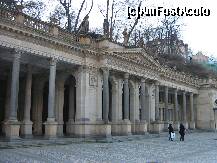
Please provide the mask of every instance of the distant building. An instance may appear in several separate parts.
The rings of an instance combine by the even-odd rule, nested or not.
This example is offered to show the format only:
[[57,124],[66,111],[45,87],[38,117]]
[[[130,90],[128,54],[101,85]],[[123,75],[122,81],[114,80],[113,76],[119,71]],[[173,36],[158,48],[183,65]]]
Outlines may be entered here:
[[187,58],[189,53],[188,44],[184,44],[183,40],[178,40],[180,39],[176,38],[173,40],[168,39],[164,38],[166,39],[155,39],[146,43],[146,47],[147,49],[151,49],[155,54],[170,54],[175,55],[173,54],[184,56],[182,57]]
[[208,63],[209,57],[205,55],[201,52],[196,53],[198,54],[192,56],[192,60],[193,62],[204,63]]

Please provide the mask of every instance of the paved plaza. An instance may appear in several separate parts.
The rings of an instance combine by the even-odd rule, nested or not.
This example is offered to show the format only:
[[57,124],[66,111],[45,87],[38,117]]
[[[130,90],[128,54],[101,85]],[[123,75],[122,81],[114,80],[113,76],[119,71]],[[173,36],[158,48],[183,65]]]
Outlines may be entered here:
[[211,132],[198,132],[194,133],[186,134],[186,139],[184,142],[180,142],[177,138],[174,142],[168,141],[166,133],[159,135],[134,136],[124,137],[114,137],[110,140],[104,141],[103,140],[96,142],[90,139],[85,142],[78,141],[79,139],[64,138],[65,141],[53,143],[49,143],[45,141],[35,141],[35,143],[24,145],[16,145],[12,143],[7,143],[1,142],[0,155],[0,162],[4,163],[6,162],[11,163],[20,162],[24,163],[26,162],[30,163],[32,162],[36,163],[41,162],[51,163],[74,162],[119,162],[185,162],[217,162],[217,133]]

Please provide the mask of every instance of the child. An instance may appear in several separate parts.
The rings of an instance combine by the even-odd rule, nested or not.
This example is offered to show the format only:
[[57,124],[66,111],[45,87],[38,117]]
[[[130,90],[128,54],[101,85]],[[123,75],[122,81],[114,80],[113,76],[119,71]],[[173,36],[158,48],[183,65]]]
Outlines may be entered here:
[[175,133],[174,132],[172,125],[173,124],[169,124],[168,131],[169,129],[169,140],[173,141],[173,138],[171,138],[171,133]]

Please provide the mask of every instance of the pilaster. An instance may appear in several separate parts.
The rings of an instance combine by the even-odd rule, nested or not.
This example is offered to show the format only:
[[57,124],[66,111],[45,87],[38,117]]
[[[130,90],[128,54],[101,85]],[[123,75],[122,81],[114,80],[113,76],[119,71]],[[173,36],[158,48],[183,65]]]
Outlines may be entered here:
[[192,91],[190,94],[190,113],[191,117],[190,115],[190,121],[189,128],[191,129],[195,129],[195,125],[194,114],[194,100],[193,102],[194,98]]

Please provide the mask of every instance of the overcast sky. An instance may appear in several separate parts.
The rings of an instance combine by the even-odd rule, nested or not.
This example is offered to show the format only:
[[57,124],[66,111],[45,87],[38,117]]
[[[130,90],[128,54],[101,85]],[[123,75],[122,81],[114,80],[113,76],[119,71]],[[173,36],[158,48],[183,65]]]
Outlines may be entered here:
[[[212,55],[216,57],[217,59],[217,5],[217,1],[215,0],[147,0],[142,4],[141,8],[147,6],[144,4],[150,4],[157,7],[161,6],[165,8],[174,8],[181,7],[196,8],[196,9],[201,7],[210,9],[211,11],[211,15],[207,17],[201,17],[203,16],[195,17],[196,16],[188,17],[183,17],[182,20],[185,25],[183,28],[182,34],[182,38],[184,42],[189,44],[189,47],[193,50],[194,54],[198,51],[202,51],[205,55],[211,56]],[[98,4],[105,5],[107,0],[94,0],[94,6],[92,11],[91,12],[89,20],[90,24],[90,27],[102,27],[104,17],[99,13]],[[72,0],[73,4],[78,10],[82,0]],[[84,5],[86,6],[88,11],[91,4],[91,0],[85,0],[88,2]],[[56,0],[46,0],[44,1],[49,1],[49,5],[53,4],[54,7],[54,1],[58,1]],[[127,16],[127,9],[125,9],[126,11],[126,18]],[[85,14],[86,12],[82,13]]]

